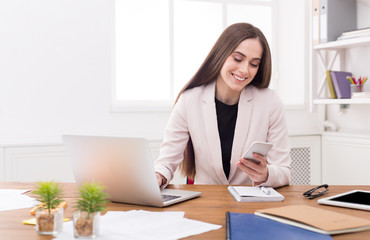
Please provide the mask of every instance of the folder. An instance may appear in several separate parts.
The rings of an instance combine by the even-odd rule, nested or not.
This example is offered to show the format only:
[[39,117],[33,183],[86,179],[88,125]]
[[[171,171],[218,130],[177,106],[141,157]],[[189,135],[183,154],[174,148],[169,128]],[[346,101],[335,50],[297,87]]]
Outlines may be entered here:
[[365,219],[353,216],[319,208],[305,205],[292,205],[288,206],[265,209],[255,212],[256,215],[280,222],[323,234],[328,234],[332,235],[345,233],[362,231],[370,229],[370,220]]
[[334,86],[332,80],[331,75],[331,71],[329,70],[327,70],[326,74],[328,86],[330,94],[330,98],[332,99],[336,99],[337,97]]
[[338,99],[344,99],[351,98],[351,95],[350,82],[347,78],[347,76],[351,77],[352,75],[353,74],[349,72],[337,71],[331,71],[330,73],[333,85]]
[[323,43],[337,40],[339,36],[341,36],[342,32],[354,30],[357,28],[356,0],[320,0],[320,43]]
[[231,240],[259,239],[289,240],[327,240],[332,239],[330,235],[322,234],[300,228],[261,217],[255,215],[255,214],[244,213],[240,213],[226,212],[226,239]]
[[319,44],[320,42],[320,0],[313,0],[312,3],[312,44]]

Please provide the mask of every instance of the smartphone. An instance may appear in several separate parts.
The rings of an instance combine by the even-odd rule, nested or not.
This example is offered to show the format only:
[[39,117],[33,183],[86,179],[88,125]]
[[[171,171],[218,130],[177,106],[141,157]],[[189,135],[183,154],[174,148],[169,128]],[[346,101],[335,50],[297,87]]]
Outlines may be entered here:
[[243,158],[254,162],[257,164],[261,163],[260,162],[259,160],[253,157],[253,153],[257,153],[263,156],[266,156],[270,149],[272,148],[273,144],[271,143],[256,141],[252,143],[252,144],[248,149],[243,156]]

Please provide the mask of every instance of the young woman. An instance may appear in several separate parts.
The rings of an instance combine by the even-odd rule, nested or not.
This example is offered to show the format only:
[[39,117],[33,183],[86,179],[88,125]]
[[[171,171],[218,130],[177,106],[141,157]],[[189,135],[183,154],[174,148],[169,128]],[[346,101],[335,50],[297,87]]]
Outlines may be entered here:
[[[276,187],[289,184],[291,178],[290,157],[290,149],[282,102],[274,91],[268,88],[271,76],[271,56],[269,47],[264,35],[259,29],[247,23],[237,23],[228,27],[221,35],[199,69],[193,77],[180,92],[178,96],[165,131],[164,141],[161,146],[159,158],[155,162],[155,167],[158,183],[162,188],[166,187],[172,178],[179,164],[184,175],[193,180],[195,184],[256,185]],[[256,163],[242,158],[243,154],[254,141],[261,141],[273,143],[273,147],[266,156],[253,154],[261,163]]]

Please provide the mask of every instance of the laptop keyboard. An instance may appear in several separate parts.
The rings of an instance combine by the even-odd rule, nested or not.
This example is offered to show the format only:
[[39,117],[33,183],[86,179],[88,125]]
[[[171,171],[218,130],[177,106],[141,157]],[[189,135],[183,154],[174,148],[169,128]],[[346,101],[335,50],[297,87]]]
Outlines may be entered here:
[[162,194],[162,198],[163,202],[169,201],[175,199],[180,198],[180,196],[174,195],[170,195]]

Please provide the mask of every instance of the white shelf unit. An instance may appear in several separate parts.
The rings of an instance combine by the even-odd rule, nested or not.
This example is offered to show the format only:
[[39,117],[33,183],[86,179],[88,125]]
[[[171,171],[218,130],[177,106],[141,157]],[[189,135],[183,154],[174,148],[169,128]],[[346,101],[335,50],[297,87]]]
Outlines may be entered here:
[[313,102],[315,104],[370,104],[370,98],[358,98],[354,99],[314,99]]
[[341,40],[339,40],[331,42],[319,44],[313,46],[313,49],[318,50],[332,50],[349,48],[354,47],[358,47],[370,45],[370,36],[365,36],[367,37],[357,37]]
[[[369,183],[368,171],[370,164],[368,157],[370,153],[370,129],[363,127],[366,121],[368,114],[367,110],[370,105],[370,98],[342,99],[331,99],[326,78],[326,70],[332,70],[351,71],[364,70],[368,61],[367,55],[369,54],[370,40],[370,36],[361,37],[351,38],[313,45],[311,45],[311,66],[309,88],[310,86],[310,110],[318,112],[318,123],[320,131],[321,141],[320,147],[321,151],[321,182],[329,184],[355,184],[360,185]],[[351,69],[356,63],[358,55],[366,60],[361,62],[364,66]],[[359,119],[361,120],[359,125],[347,124]],[[348,159],[355,159],[356,164],[348,164]],[[362,23],[361,27],[363,27],[364,15],[357,19],[362,19]],[[332,123],[336,129],[331,128],[328,124]],[[347,110],[351,105],[352,109]],[[358,0],[356,5],[360,5]]]
[[[312,58],[313,56],[313,73],[317,73],[317,67],[316,61],[318,61],[326,74],[326,71],[331,69],[335,61],[339,58],[340,69],[343,70],[344,66],[345,56],[344,50],[357,47],[370,46],[370,36],[365,37],[356,37],[348,39],[313,45]],[[325,93],[325,89],[327,88],[326,75],[325,73],[320,79],[316,79],[317,76],[313,75],[312,78],[312,103],[315,104],[356,104],[370,104],[370,98],[346,99],[336,99],[326,98]],[[327,55],[323,55],[328,51],[332,51],[333,53],[330,59]]]

